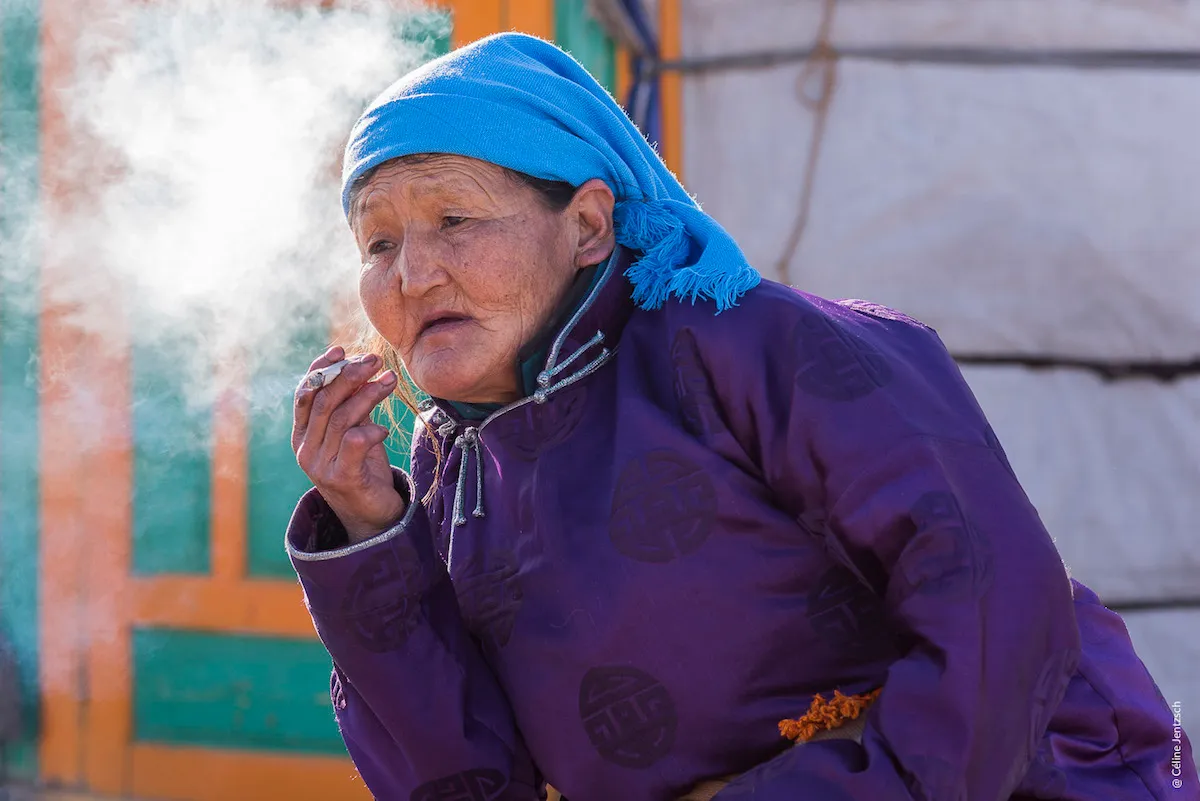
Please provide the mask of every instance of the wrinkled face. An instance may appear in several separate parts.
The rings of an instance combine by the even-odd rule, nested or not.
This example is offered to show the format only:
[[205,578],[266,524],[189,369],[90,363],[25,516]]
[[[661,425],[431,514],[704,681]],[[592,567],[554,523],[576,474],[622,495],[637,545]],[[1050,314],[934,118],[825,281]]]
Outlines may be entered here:
[[521,397],[516,364],[518,351],[547,324],[580,268],[603,259],[586,255],[589,233],[576,207],[579,196],[565,212],[550,211],[536,192],[496,165],[462,156],[434,155],[383,164],[355,200],[350,219],[363,262],[360,277],[360,297],[370,322],[398,353],[413,380],[426,394],[467,403],[506,402]]

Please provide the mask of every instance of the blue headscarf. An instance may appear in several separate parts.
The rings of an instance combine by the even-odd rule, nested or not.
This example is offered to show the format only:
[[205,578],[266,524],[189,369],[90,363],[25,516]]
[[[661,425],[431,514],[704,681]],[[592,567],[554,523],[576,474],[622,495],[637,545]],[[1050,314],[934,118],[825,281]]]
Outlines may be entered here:
[[449,153],[481,159],[538,178],[580,185],[593,178],[604,179],[616,197],[614,224],[617,242],[643,255],[627,271],[636,304],[647,309],[659,308],[670,297],[714,300],[718,312],[736,304],[737,299],[761,280],[730,235],[696,204],[608,92],[570,55],[542,39],[518,33],[501,33],[460,48],[406,75],[380,95],[355,123],[344,155],[342,196],[344,212],[349,216],[351,187],[362,174],[390,159],[420,153]]

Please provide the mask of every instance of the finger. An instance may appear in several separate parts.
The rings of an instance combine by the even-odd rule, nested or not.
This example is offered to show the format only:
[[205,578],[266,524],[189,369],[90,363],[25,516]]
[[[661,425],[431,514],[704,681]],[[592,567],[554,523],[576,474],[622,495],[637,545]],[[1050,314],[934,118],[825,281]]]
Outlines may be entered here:
[[[312,400],[315,394],[314,390],[307,388],[302,380],[294,394],[294,416],[292,438],[292,446],[294,451],[298,449],[307,428]],[[344,348],[334,345],[328,349],[310,364],[307,372],[323,368],[342,360],[344,356]]]
[[368,390],[380,392],[379,400],[364,405],[366,407],[358,418],[353,421],[352,425],[358,425],[374,421],[374,413],[394,392],[398,383],[398,376],[393,370],[388,370],[366,384],[352,399],[357,397]]
[[326,444],[328,421],[340,407],[371,379],[381,366],[381,360],[373,353],[354,357],[337,378],[328,385],[312,392],[303,439],[306,446],[324,454],[328,450],[327,458],[331,458],[336,452],[339,443],[332,443],[332,449]]
[[308,372],[328,366],[345,358],[344,354],[344,350],[341,346],[333,345],[326,352],[312,362],[308,368]]
[[335,458],[341,447],[340,439],[347,432],[357,426],[372,422],[372,413],[395,389],[397,382],[396,374],[389,370],[375,380],[366,382],[331,414],[326,428],[324,449],[329,451],[329,458]]
[[347,430],[341,438],[337,459],[337,463],[343,475],[358,475],[362,469],[371,450],[383,444],[391,433],[387,427],[373,423],[366,423]]

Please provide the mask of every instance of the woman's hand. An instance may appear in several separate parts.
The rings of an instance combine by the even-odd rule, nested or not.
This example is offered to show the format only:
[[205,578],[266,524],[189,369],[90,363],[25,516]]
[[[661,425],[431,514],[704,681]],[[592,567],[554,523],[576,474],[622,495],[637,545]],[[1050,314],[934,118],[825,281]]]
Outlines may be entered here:
[[[406,509],[405,500],[394,486],[392,473],[383,444],[389,433],[387,428],[371,421],[371,411],[395,389],[398,377],[391,369],[375,380],[370,380],[382,364],[379,357],[372,354],[354,358],[328,385],[315,389],[306,388],[302,382],[295,394],[292,445],[299,465],[343,524],[352,543],[360,542],[382,532],[400,520]],[[333,347],[311,364],[310,372],[340,361],[345,356],[341,347]]]

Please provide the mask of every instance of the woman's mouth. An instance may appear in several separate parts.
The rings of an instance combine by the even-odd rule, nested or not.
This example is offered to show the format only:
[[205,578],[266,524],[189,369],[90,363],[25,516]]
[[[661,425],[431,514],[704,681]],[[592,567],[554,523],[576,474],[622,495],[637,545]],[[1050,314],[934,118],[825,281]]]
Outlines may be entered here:
[[425,336],[431,334],[447,333],[469,322],[469,318],[461,316],[448,315],[433,318],[422,327],[421,336]]

